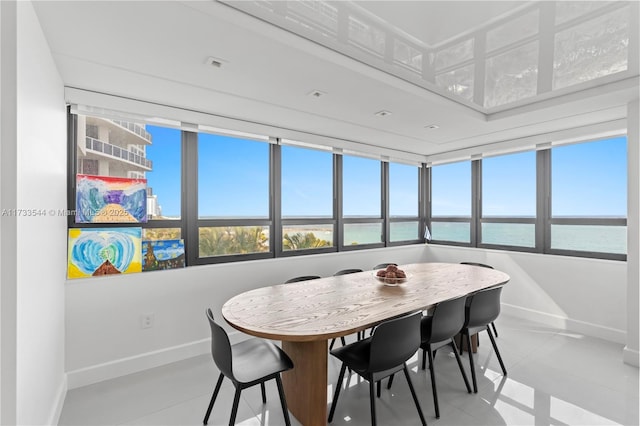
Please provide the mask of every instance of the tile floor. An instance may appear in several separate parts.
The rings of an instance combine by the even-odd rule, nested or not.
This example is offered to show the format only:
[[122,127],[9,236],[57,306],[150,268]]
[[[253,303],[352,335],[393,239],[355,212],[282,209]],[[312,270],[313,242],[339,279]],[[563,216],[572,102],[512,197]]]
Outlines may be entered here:
[[[497,342],[508,372],[504,378],[485,332],[481,334],[481,345],[476,358],[479,390],[478,394],[467,394],[453,355],[443,348],[435,359],[436,376],[441,415],[440,419],[435,419],[429,374],[421,369],[417,353],[409,362],[413,382],[428,424],[437,425],[639,425],[639,370],[621,362],[623,346],[502,315],[496,323],[499,334]],[[61,414],[60,425],[201,425],[218,374],[211,357],[206,355],[69,391]],[[377,401],[378,424],[386,426],[419,425],[419,419],[403,375],[398,375],[390,391],[383,388],[382,396]],[[275,383],[267,384],[267,404],[261,404],[259,386],[243,391],[237,418],[238,425],[284,425]],[[367,382],[352,376],[347,388],[342,390],[332,425],[369,425],[370,420]],[[228,425],[233,396],[233,385],[226,379],[209,420],[210,425]],[[329,357],[329,399],[335,385],[340,366],[336,359]],[[469,375],[468,357],[465,353],[463,361]],[[292,417],[293,425],[300,424]]]

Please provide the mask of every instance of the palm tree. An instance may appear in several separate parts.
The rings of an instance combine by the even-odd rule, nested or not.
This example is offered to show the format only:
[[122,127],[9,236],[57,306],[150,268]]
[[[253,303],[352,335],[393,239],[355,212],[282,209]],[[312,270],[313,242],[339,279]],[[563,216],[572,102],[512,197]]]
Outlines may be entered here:
[[314,248],[330,246],[330,242],[317,238],[314,233],[308,233],[304,234],[299,232],[294,234],[290,235],[288,233],[283,236],[283,246],[285,250],[294,250],[310,248]]

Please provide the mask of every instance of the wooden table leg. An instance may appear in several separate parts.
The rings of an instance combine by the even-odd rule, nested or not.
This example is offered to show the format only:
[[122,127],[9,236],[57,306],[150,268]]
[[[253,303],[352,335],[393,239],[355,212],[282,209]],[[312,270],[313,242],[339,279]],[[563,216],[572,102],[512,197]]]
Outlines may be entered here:
[[282,341],[282,348],[294,362],[294,368],[282,374],[283,385],[289,410],[303,426],[327,425],[327,388],[328,348],[326,339],[320,341],[294,342]]
[[[454,337],[456,344],[460,350],[461,346],[463,351],[468,351],[466,339],[461,339],[461,334],[458,334]],[[476,353],[477,351],[477,347],[478,337],[477,333],[471,336],[472,353]]]

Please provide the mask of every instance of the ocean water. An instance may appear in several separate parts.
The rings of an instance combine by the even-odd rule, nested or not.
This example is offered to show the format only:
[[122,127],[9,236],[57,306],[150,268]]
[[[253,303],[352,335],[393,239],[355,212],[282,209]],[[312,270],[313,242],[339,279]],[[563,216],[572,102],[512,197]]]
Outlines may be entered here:
[[[551,232],[551,248],[559,249],[620,254],[627,254],[627,230],[625,226],[571,225],[552,225]],[[518,224],[484,223],[482,227],[482,242],[488,244],[495,244],[522,247],[535,247],[535,226],[531,224]],[[378,243],[382,241],[382,224],[346,224],[344,232],[344,245],[352,245]],[[434,222],[431,229],[432,239],[438,241],[449,241],[466,243],[470,242],[470,225],[466,223],[448,223]],[[418,222],[399,222],[391,224],[391,241],[410,241],[423,238],[419,228]],[[331,224],[325,227],[313,226],[296,226],[288,229],[289,232],[312,232],[317,238],[333,242],[333,232]]]

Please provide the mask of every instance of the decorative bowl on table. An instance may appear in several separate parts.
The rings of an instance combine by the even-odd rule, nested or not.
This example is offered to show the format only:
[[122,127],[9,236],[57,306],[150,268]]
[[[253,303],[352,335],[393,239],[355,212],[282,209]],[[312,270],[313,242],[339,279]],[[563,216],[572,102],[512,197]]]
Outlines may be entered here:
[[400,269],[395,265],[390,265],[383,269],[374,271],[374,275],[377,280],[388,286],[395,286],[400,285],[407,282],[408,276],[404,271]]

